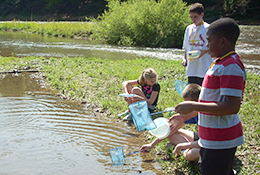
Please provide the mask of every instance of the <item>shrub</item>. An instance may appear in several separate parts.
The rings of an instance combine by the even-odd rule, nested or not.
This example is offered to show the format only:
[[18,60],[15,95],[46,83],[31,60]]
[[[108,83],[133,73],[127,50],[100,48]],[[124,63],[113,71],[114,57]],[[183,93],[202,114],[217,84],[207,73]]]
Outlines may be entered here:
[[139,46],[172,48],[170,47],[181,47],[185,29],[187,25],[191,23],[188,12],[187,4],[181,0],[158,0],[157,2],[154,0],[129,0],[121,3],[119,0],[108,0],[108,11],[106,11],[96,19],[91,20],[97,24],[93,32],[92,38],[98,40],[102,40],[110,44]]

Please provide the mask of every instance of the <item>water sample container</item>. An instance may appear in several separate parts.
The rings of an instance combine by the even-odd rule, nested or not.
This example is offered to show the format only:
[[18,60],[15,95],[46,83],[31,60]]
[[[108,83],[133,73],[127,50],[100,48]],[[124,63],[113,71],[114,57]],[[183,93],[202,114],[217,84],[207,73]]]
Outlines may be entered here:
[[154,122],[157,127],[156,128],[149,131],[152,135],[160,139],[165,139],[170,133],[170,123],[167,121],[169,120],[163,117],[161,117],[156,119],[155,118]]
[[191,61],[195,59],[196,58],[198,58],[201,53],[201,51],[199,50],[195,50],[193,51],[189,51],[188,54],[188,60]]

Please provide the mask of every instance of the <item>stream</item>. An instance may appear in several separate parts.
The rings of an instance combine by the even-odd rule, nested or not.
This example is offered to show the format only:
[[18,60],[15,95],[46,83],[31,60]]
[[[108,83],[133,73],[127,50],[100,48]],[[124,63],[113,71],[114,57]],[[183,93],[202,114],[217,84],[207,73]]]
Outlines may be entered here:
[[[0,111],[1,115],[0,120],[0,175],[29,175],[27,174],[40,175],[45,174],[68,175],[76,174],[80,175],[91,174],[140,174],[162,174],[162,169],[159,162],[160,156],[153,152],[133,154],[129,156],[125,157],[127,163],[123,166],[113,166],[110,157],[109,150],[119,146],[123,146],[125,154],[138,150],[145,143],[143,132],[140,132],[122,122],[104,117],[98,117],[85,107],[60,98],[40,85],[37,79],[34,78],[33,74],[25,73],[19,74],[9,74],[0,76]],[[124,47],[93,43],[92,41],[79,39],[50,37],[31,33],[0,31],[0,56],[9,56],[13,55],[17,57],[31,56],[54,57],[99,57],[105,59],[133,59],[137,57],[149,57],[157,59],[173,59],[178,60],[182,59],[184,52],[182,49],[147,48],[133,47]],[[248,72],[252,72],[259,75],[260,69],[260,26],[240,26],[241,32],[236,48],[237,53],[241,56],[243,62]]]
[[26,175],[30,174],[37,175],[47,174],[64,175],[70,175],[75,174],[79,175],[110,174],[139,174],[140,170],[144,174],[161,174],[161,168],[158,162],[159,158],[154,152],[133,154],[125,157],[126,164],[123,166],[117,166],[113,165],[110,157],[109,150],[122,145],[126,154],[136,151],[145,143],[143,132],[140,132],[122,122],[104,117],[94,117],[93,113],[82,106],[59,98],[52,93],[41,87],[37,81],[33,79],[32,74],[23,73],[18,75],[12,74],[8,75],[1,79],[0,84],[0,111],[1,115],[0,120],[0,175]]
[[[60,57],[58,58],[67,57],[97,57],[105,59],[112,59],[116,60],[121,59],[133,59],[139,57],[149,57],[159,59],[165,59],[182,60],[184,53],[184,49],[168,48],[170,49],[161,48],[155,48],[133,47],[125,47],[102,44],[98,44],[88,40],[46,36],[37,34],[20,32],[0,31],[0,55],[5,56],[9,56],[13,55],[17,57],[30,56],[55,57]],[[259,74],[260,70],[260,26],[252,26],[242,25],[240,27],[241,33],[236,46],[236,51],[240,56],[248,72]]]

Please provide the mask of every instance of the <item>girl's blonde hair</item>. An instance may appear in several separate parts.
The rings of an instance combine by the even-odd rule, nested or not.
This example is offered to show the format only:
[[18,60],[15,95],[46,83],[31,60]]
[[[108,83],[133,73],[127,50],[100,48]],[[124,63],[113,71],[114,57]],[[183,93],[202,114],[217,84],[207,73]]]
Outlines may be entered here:
[[145,86],[146,82],[145,84],[145,80],[147,80],[151,79],[156,78],[156,82],[158,77],[158,76],[156,72],[153,68],[149,68],[144,70],[143,71],[140,76],[139,79],[139,83],[143,86]]

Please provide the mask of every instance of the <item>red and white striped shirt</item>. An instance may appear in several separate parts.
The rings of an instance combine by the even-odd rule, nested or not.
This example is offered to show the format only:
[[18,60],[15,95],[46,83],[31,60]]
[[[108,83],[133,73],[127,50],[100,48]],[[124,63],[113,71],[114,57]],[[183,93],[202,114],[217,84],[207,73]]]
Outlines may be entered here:
[[[216,64],[209,68],[206,74],[202,85],[202,89],[200,94],[199,101],[208,103],[215,102],[220,102],[225,100],[225,96],[231,96],[240,97],[242,101],[244,87],[245,89],[246,74],[245,69],[238,55],[234,53],[220,60],[220,58],[216,59]],[[201,147],[209,149],[226,149],[235,147],[244,143],[243,132],[241,123],[238,114],[227,115],[221,116],[217,116],[212,114],[199,112],[199,118],[198,125],[200,138],[199,143]]]

